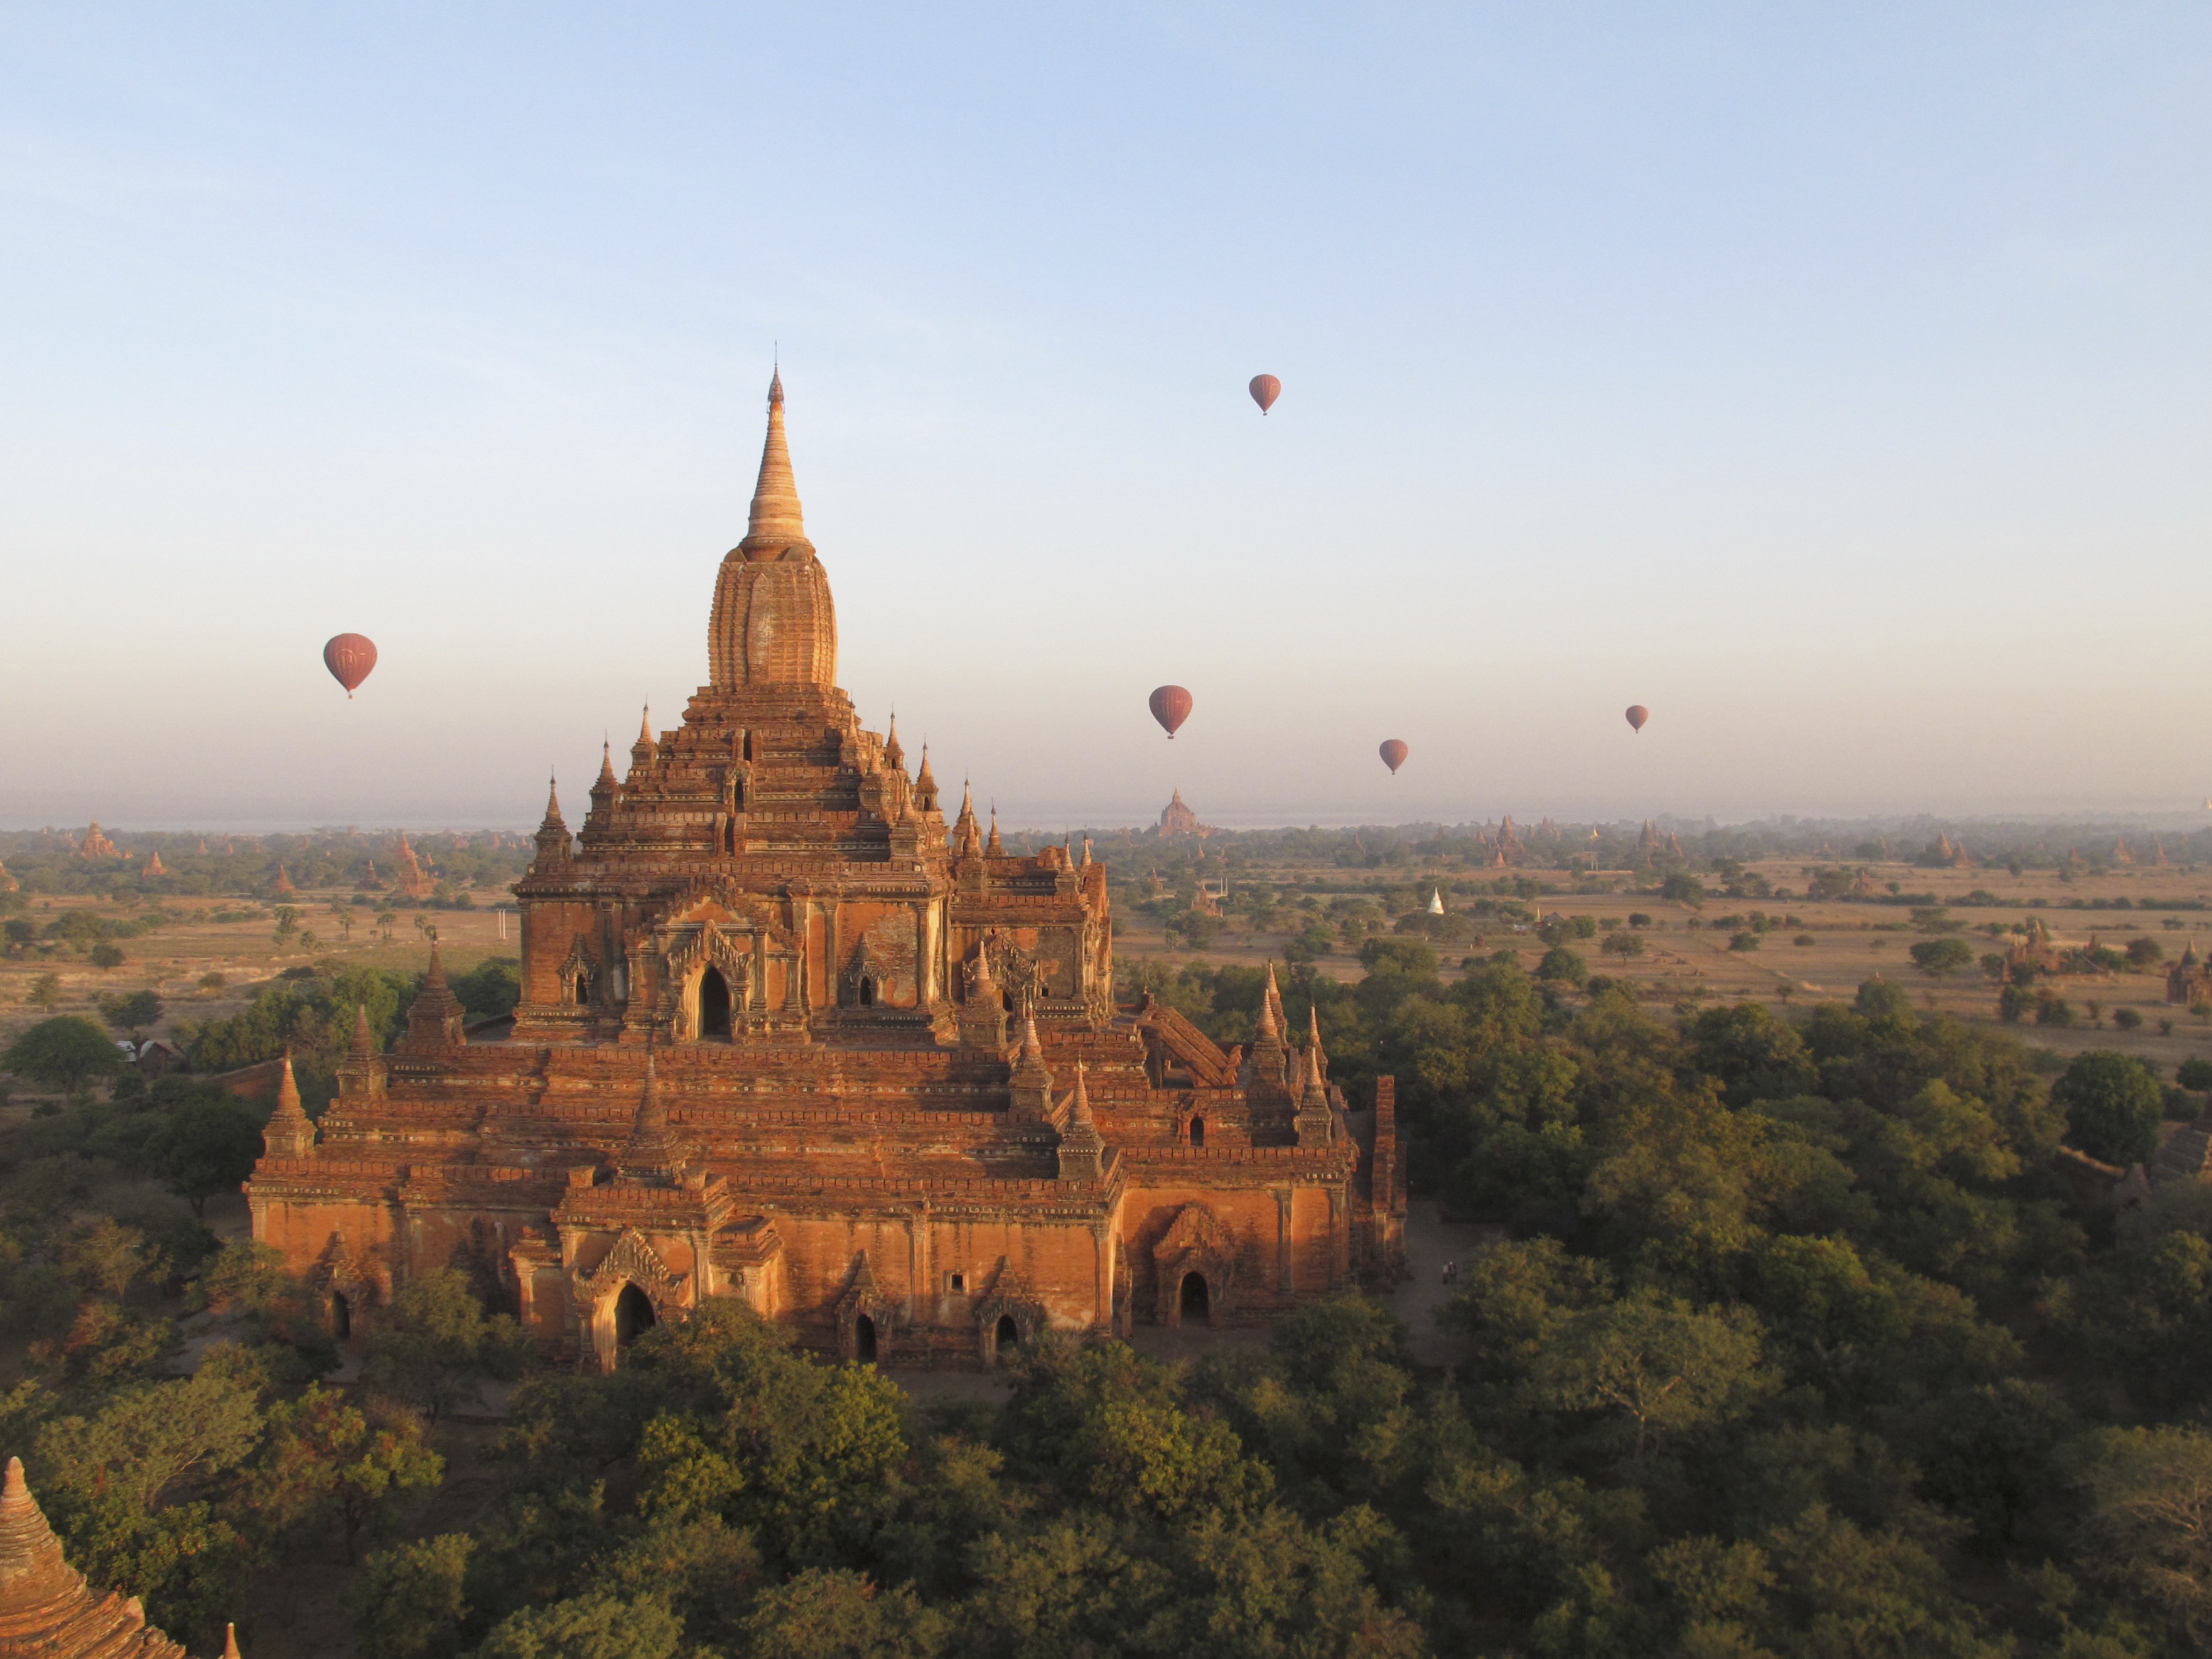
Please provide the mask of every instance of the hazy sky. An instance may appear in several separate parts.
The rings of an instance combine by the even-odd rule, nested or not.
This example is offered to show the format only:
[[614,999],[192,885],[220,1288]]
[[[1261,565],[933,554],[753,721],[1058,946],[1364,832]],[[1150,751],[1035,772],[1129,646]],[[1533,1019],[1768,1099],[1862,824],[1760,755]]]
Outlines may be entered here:
[[[772,347],[780,341],[797,479],[837,598],[845,685],[1019,824],[1149,818],[1176,783],[1209,819],[1242,823],[1719,812],[2176,808],[2212,794],[2203,651],[2212,574],[2212,11],[2201,5],[1328,7],[100,6],[0,9],[0,823],[533,823],[550,765],[580,810],[604,731],[629,740],[645,698],[666,726],[700,681],[714,569],[744,530]],[[342,629],[373,635],[383,661],[351,703],[323,673],[319,646]],[[1188,685],[1198,712],[1170,745],[1143,706],[1159,681]],[[1286,388],[1264,421],[1243,390],[1263,370]],[[1387,736],[1413,745],[1395,781],[1374,757]]]

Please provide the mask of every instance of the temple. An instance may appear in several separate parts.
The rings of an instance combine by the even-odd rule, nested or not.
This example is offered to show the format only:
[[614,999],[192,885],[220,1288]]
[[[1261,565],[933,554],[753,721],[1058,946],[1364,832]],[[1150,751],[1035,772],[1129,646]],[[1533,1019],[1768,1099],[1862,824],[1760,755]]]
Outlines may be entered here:
[[[147,1621],[139,1601],[112,1590],[97,1595],[64,1558],[61,1544],[27,1487],[20,1458],[9,1457],[0,1492],[0,1656],[40,1656],[41,1659],[185,1659],[185,1649]],[[234,1627],[226,1638],[226,1659],[238,1659]]]
[[670,730],[644,723],[619,777],[609,750],[574,835],[552,791],[520,897],[524,986],[510,1031],[471,1035],[433,947],[428,981],[390,1054],[374,1053],[365,1018],[319,1127],[287,1085],[248,1191],[255,1235],[319,1287],[340,1334],[359,1331],[410,1274],[461,1261],[496,1279],[549,1357],[605,1369],[638,1332],[716,1297],[741,1299],[812,1346],[859,1358],[981,1366],[1044,1329],[1124,1334],[1136,1322],[1255,1323],[1311,1297],[1402,1273],[1404,1190],[1390,1079],[1358,1110],[1330,1082],[1317,1035],[1297,1043],[1272,984],[1253,1043],[1226,1051],[1168,1007],[1116,1001],[1107,871],[1085,846],[1010,855],[964,793],[949,824],[926,749],[911,775],[896,733],[866,731],[836,681],[837,629],[828,575],[805,531],[777,378],[746,535],[720,562],[708,627],[708,677]]

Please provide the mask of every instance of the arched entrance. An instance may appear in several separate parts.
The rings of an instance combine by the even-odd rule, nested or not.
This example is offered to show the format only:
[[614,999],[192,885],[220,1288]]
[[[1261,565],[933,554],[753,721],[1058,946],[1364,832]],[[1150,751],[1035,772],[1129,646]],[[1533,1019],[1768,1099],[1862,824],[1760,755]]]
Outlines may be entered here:
[[350,1304],[343,1292],[334,1291],[331,1295],[330,1307],[330,1324],[332,1335],[340,1341],[350,1337]]
[[1189,1140],[1193,1148],[1203,1148],[1206,1143],[1206,1123],[1203,1117],[1193,1117],[1189,1127]]
[[728,984],[719,969],[709,967],[702,975],[698,994],[699,1006],[698,1031],[701,1037],[727,1039],[731,1035],[732,1000]]
[[854,1358],[860,1363],[875,1363],[878,1354],[878,1341],[875,1324],[871,1317],[864,1314],[856,1318],[854,1328]]
[[658,1319],[650,1299],[640,1287],[633,1283],[625,1285],[617,1298],[614,1312],[615,1339],[617,1351],[629,1348],[640,1335],[654,1326]]
[[1203,1274],[1193,1272],[1186,1273],[1182,1281],[1179,1291],[1178,1312],[1182,1322],[1210,1322],[1209,1295],[1207,1283]]
[[1004,1359],[1011,1351],[1019,1347],[1020,1334],[1017,1322],[1011,1315],[1002,1315],[996,1322],[994,1332],[994,1347],[995,1358]]

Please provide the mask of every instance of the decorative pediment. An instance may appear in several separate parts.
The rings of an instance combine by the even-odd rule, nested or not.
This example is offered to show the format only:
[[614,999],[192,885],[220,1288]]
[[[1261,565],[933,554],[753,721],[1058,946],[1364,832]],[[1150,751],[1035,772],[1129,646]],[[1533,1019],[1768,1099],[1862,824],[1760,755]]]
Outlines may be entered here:
[[753,970],[750,935],[708,921],[681,928],[662,954],[670,981],[679,983],[687,979],[694,969],[711,965],[719,969],[731,986],[733,1004],[745,1006]]
[[865,1250],[859,1252],[844,1293],[835,1307],[833,1316],[842,1356],[848,1360],[861,1357],[857,1330],[859,1321],[866,1316],[873,1328],[877,1356],[887,1354],[898,1304],[881,1295]]
[[581,982],[584,993],[575,999],[580,1002],[592,1000],[600,987],[600,969],[583,935],[580,933],[573,939],[571,946],[558,971],[559,980],[563,987],[573,987]]
[[656,928],[665,939],[669,933],[696,922],[740,934],[765,934],[778,949],[793,950],[794,935],[787,924],[785,902],[779,898],[747,890],[730,878],[718,875],[694,879],[678,893]]
[[1155,1263],[1165,1264],[1188,1255],[1208,1256],[1232,1262],[1238,1247],[1234,1231],[1204,1204],[1194,1203],[1184,1206],[1152,1250]]
[[625,1284],[635,1284],[651,1302],[657,1318],[677,1317],[688,1309],[690,1276],[672,1273],[654,1248],[635,1228],[625,1228],[607,1254],[590,1272],[571,1274],[572,1304],[580,1309],[591,1309],[605,1298],[617,1294]]
[[377,1281],[355,1257],[342,1234],[333,1231],[328,1243],[308,1276],[310,1283],[325,1295],[334,1292],[343,1295],[350,1304],[367,1308],[379,1300]]

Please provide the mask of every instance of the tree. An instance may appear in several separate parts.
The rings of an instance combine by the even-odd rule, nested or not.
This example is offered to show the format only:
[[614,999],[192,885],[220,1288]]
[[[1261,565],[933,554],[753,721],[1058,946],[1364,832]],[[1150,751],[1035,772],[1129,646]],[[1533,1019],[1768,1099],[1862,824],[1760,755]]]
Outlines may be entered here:
[[449,1533],[390,1547],[367,1559],[349,1593],[363,1650],[392,1659],[448,1659],[464,1646],[463,1628],[469,1611],[465,1594],[466,1571],[476,1541],[466,1534]]
[[82,1097],[95,1079],[114,1074],[124,1065],[118,1049],[96,1024],[81,1015],[47,1018],[23,1032],[0,1058],[0,1064],[14,1073]]
[[336,1393],[312,1385],[299,1399],[277,1402],[269,1412],[267,1440],[252,1475],[250,1500],[272,1541],[298,1540],[336,1523],[342,1534],[345,1562],[351,1566],[362,1534],[395,1493],[440,1483],[444,1461],[425,1443],[420,1424],[411,1416],[385,1412],[365,1413]]
[[2091,1571],[2134,1594],[2166,1619],[2192,1651],[2203,1651],[2212,1637],[2212,1437],[2197,1428],[2175,1425],[2103,1431],[2092,1438],[2088,1460],[2078,1480],[2090,1502],[2081,1535]]
[[135,1040],[140,1031],[160,1022],[165,1008],[158,994],[149,989],[123,995],[103,996],[97,1004],[102,1018],[112,1030],[125,1031]]
[[2164,961],[2163,949],[2156,939],[2145,936],[2131,940],[2126,947],[2125,953],[2128,962],[2136,967],[2148,967]]
[[2197,1092],[2212,1091],[2212,1061],[2201,1058],[2194,1058],[2181,1062],[2177,1069],[2176,1080],[2180,1087]]
[[201,976],[198,982],[200,989],[211,994],[219,993],[227,988],[228,981],[226,976],[219,971],[210,970]]
[[58,973],[50,971],[34,976],[27,990],[26,1000],[32,1006],[49,1012],[62,1001],[63,987]]
[[1971,945],[1960,938],[1947,937],[1915,943],[1910,948],[1910,954],[1916,966],[1931,977],[1940,978],[1974,963],[1976,955]]
[[1661,896],[1694,908],[1701,907],[1706,896],[1705,884],[1698,878],[1686,872],[1678,871],[1666,877],[1661,886]]
[[301,913],[299,907],[288,904],[280,904],[274,908],[274,941],[281,950],[299,929]]
[[1539,980],[1579,987],[1587,984],[1590,975],[1587,963],[1579,953],[1562,945],[1548,950],[1540,960],[1535,971],[1535,977]]
[[1633,933],[1620,931],[1607,934],[1602,942],[1602,949],[1607,953],[1620,956],[1625,963],[1631,958],[1644,956],[1647,948],[1644,939]]
[[1653,1437],[1736,1414],[1777,1381],[1760,1369],[1760,1327],[1747,1308],[1700,1310],[1653,1291],[1641,1291],[1578,1315],[1561,1331],[1558,1344],[1540,1363],[1540,1373],[1555,1406],[1618,1414],[1633,1426],[1632,1462],[1641,1466]]
[[362,1378],[390,1396],[426,1414],[433,1421],[459,1406],[477,1401],[488,1382],[518,1377],[532,1354],[532,1343],[511,1316],[486,1315],[463,1272],[446,1267],[412,1278],[377,1325],[363,1364]]
[[2051,1089],[2051,1100],[2065,1111],[2069,1143],[2091,1157],[2123,1167],[2148,1160],[2157,1152],[2163,1113],[2163,1091],[2154,1074],[2145,1063],[2116,1051],[2095,1050],[2077,1055]]
[[[602,1595],[587,1595],[517,1612],[495,1627],[476,1651],[477,1659],[673,1659],[683,1638],[683,1626],[662,1600],[650,1595],[628,1601]],[[779,1644],[760,1650],[782,1656],[874,1654],[902,1650],[876,1646],[811,1646]]]
[[1753,951],[1760,949],[1763,942],[1759,934],[1753,931],[1740,931],[1732,935],[1728,947],[1731,951],[1744,952]]
[[107,941],[93,945],[88,954],[88,959],[93,966],[104,973],[125,964],[127,959],[125,953],[118,946]]
[[265,1117],[228,1092],[213,1085],[198,1085],[168,1109],[166,1121],[149,1145],[150,1158],[167,1188],[189,1202],[196,1216],[204,1216],[206,1200],[218,1192],[234,1191],[249,1177],[263,1150],[262,1133]]

